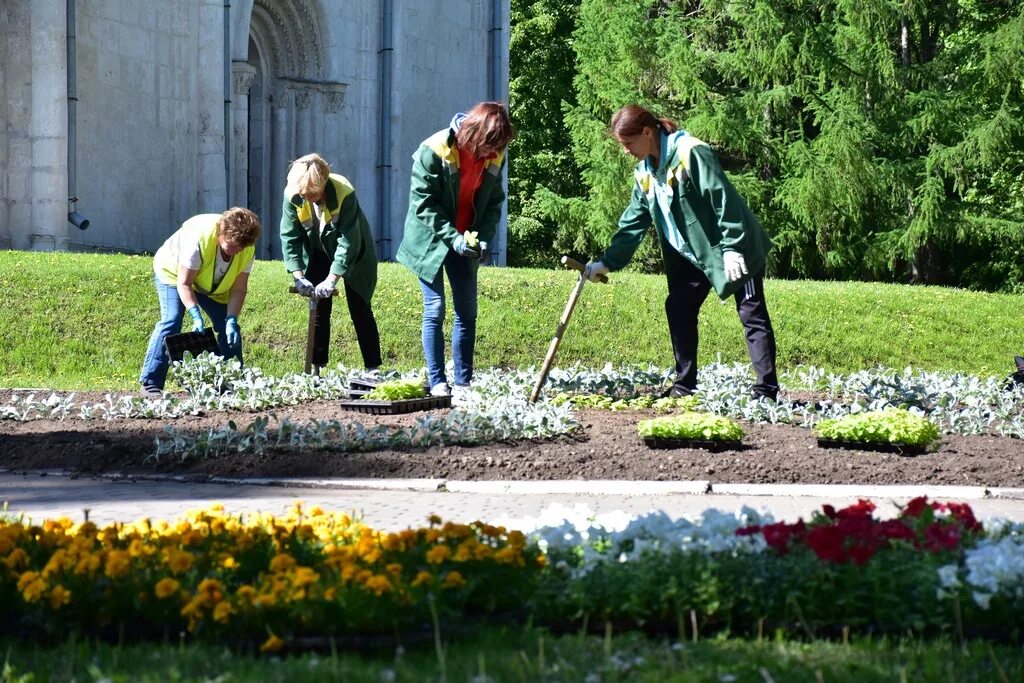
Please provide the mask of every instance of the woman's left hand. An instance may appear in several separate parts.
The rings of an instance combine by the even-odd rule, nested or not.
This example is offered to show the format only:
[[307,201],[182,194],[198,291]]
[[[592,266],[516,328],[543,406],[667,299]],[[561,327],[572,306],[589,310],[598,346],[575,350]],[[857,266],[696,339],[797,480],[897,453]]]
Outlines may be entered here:
[[241,343],[241,337],[237,317],[232,315],[226,318],[225,331],[225,338],[226,344],[232,351],[240,349]]

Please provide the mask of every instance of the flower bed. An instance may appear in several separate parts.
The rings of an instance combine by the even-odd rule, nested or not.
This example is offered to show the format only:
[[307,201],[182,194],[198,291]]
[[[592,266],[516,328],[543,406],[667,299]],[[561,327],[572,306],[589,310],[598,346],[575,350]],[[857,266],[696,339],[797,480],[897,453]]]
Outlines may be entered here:
[[271,650],[302,637],[403,632],[425,626],[494,617],[528,618],[559,628],[603,627],[604,622],[693,636],[719,630],[753,634],[768,628],[810,636],[852,632],[972,633],[1019,640],[1024,619],[1024,524],[982,528],[967,505],[930,503],[922,497],[910,502],[895,519],[878,520],[869,501],[839,510],[826,506],[808,522],[778,523],[747,508],[735,516],[709,510],[697,521],[673,520],[661,513],[603,523],[583,514],[580,522],[538,526],[528,534],[482,523],[452,524],[433,518],[427,527],[395,533],[379,533],[346,516],[296,508],[287,518],[230,516],[217,508],[192,514],[176,523],[142,521],[103,527],[55,519],[39,525],[0,520],[0,601],[5,607],[4,629],[35,637],[58,636],[70,630],[89,635],[163,637],[184,630],[197,638],[258,645]]
[[296,507],[287,518],[228,516],[220,508],[194,513],[174,524],[145,521],[104,527],[62,519],[35,525],[0,523],[0,601],[5,605],[6,627],[27,634],[58,634],[69,628],[96,635],[129,628],[128,634],[158,636],[185,630],[200,637],[265,640],[265,649],[279,648],[283,638],[308,634],[389,633],[440,618],[514,610],[527,599],[546,559],[518,532],[483,524],[444,524],[434,517],[428,527],[395,533],[379,533],[347,516]]

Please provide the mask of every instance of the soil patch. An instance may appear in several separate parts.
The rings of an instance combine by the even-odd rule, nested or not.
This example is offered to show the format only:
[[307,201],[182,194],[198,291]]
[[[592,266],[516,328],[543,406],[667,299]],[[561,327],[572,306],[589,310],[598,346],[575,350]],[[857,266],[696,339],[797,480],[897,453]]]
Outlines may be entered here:
[[[562,480],[566,479],[709,480],[713,483],[846,483],[1005,486],[1024,486],[1024,442],[997,436],[944,436],[937,451],[911,457],[896,454],[820,448],[809,429],[782,425],[742,424],[746,434],[743,448],[712,453],[698,449],[651,450],[636,433],[636,422],[654,414],[643,411],[578,410],[584,428],[579,437],[540,441],[349,453],[310,450],[237,455],[182,463],[149,459],[167,420],[35,420],[27,422],[0,421],[0,469],[18,471],[49,469],[85,474],[113,473],[132,474],[160,472],[201,476],[423,478],[463,480]],[[241,428],[259,416],[272,414],[301,423],[313,418],[359,422],[368,427],[409,425],[424,412],[390,417],[342,411],[334,401],[320,401],[262,412],[218,412],[171,421],[179,430],[198,431],[221,427],[232,419]],[[78,394],[78,401],[103,401],[105,394]],[[11,392],[0,390],[0,402],[9,402]]]

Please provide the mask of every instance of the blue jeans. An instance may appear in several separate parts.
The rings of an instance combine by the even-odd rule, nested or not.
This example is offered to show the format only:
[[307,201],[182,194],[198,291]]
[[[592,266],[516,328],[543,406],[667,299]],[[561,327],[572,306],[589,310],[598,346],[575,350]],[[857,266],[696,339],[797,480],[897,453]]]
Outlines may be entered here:
[[443,326],[445,318],[445,299],[443,275],[446,271],[451,286],[454,311],[452,354],[456,385],[468,385],[472,380],[477,311],[477,270],[470,260],[450,250],[432,283],[420,278],[420,285],[423,297],[422,341],[431,387],[447,381],[445,371]]
[[[166,337],[181,331],[185,308],[180,299],[176,286],[164,284],[155,277],[155,283],[161,315],[152,332],[140,376],[140,384],[163,389],[170,363],[163,344]],[[225,325],[227,305],[215,301],[206,295],[196,292],[197,303],[210,319],[217,336],[221,356],[227,359],[235,357],[242,361],[241,346],[233,352],[226,344]]]

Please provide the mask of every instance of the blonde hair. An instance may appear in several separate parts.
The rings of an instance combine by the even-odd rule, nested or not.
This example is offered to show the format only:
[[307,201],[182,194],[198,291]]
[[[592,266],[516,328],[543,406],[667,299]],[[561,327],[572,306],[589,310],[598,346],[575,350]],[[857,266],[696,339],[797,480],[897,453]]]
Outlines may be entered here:
[[234,206],[223,213],[218,226],[218,235],[224,238],[228,243],[245,248],[255,244],[261,234],[261,225],[258,216],[249,209]]
[[315,153],[311,153],[297,159],[291,163],[287,176],[285,191],[287,197],[319,192],[326,186],[331,168],[322,157]]

